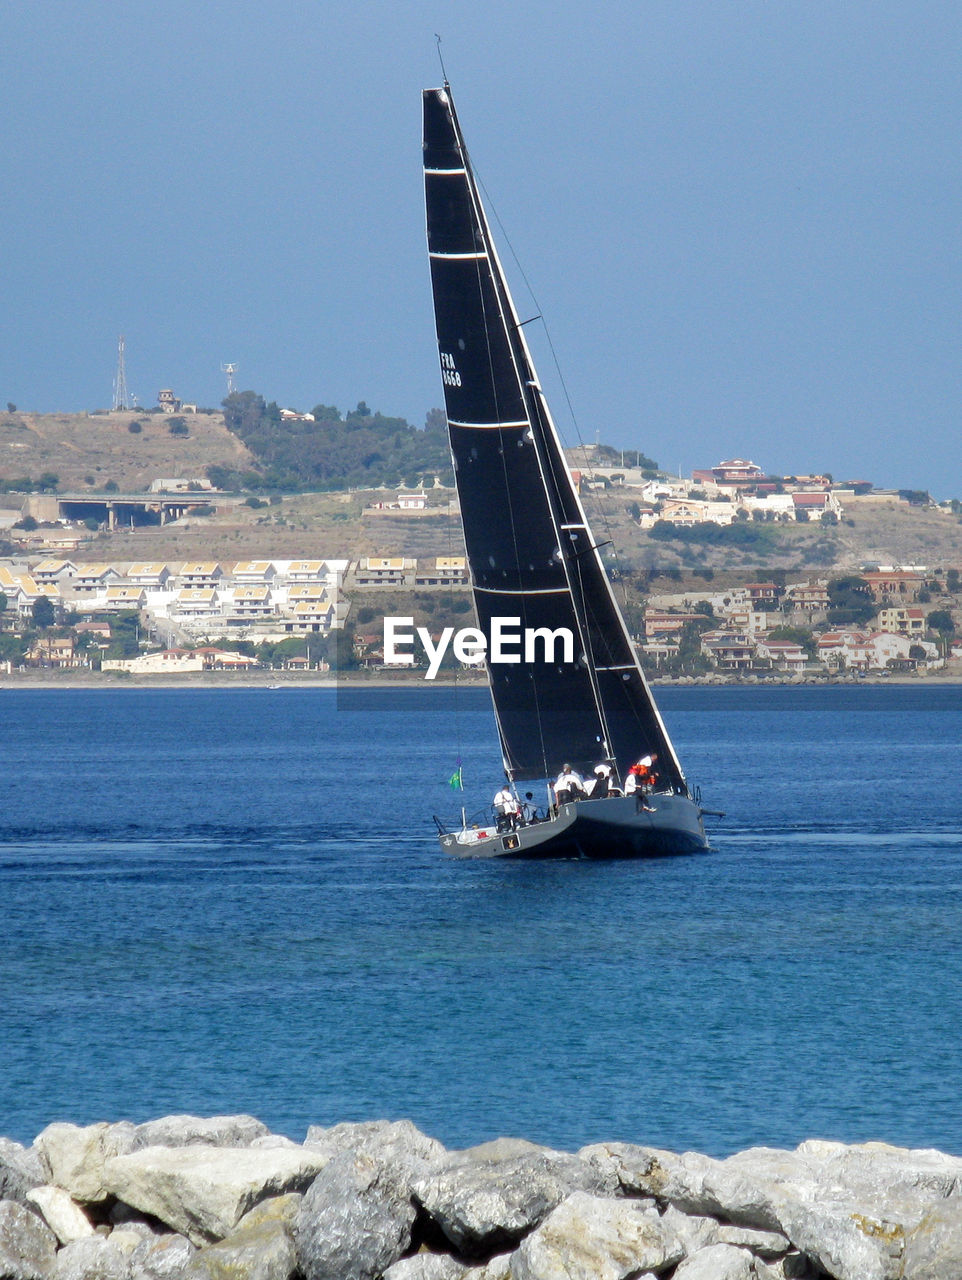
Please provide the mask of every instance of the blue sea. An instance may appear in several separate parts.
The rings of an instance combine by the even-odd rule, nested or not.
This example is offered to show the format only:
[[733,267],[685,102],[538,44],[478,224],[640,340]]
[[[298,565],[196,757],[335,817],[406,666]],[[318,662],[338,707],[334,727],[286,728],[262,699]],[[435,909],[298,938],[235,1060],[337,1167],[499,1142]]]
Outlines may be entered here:
[[[0,690],[0,923],[0,1134],[29,1142],[46,1123],[248,1111],[299,1141],[310,1123],[406,1116],[451,1147],[511,1134],[569,1149],[597,1140],[623,1140],[723,1155],[756,1143],[789,1146],[809,1137],[938,1147],[962,1156],[962,787],[962,687],[910,686],[662,689],[657,698],[688,775],[711,810],[712,853],[653,862],[461,862],[441,855],[431,819],[487,805],[502,776],[487,694],[423,689],[340,699],[321,689]],[[463,797],[447,785],[460,755],[467,787]]]

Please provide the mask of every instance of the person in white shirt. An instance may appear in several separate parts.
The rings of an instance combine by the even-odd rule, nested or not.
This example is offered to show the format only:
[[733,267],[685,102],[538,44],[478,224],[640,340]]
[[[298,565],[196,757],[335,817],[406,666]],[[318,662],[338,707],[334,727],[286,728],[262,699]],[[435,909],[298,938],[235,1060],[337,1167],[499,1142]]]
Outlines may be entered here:
[[573,771],[571,765],[566,763],[563,767],[554,785],[556,804],[560,805],[579,798],[585,798],[586,792],[583,780],[580,775]]
[[493,805],[498,818],[498,830],[515,830],[518,824],[519,806],[517,801],[509,787],[505,785],[496,794],[493,801]]

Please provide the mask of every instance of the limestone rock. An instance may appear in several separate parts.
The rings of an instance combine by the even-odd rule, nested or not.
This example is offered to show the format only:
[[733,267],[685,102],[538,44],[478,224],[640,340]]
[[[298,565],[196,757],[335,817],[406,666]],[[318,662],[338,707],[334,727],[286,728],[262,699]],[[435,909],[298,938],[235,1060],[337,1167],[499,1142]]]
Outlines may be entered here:
[[307,1280],[373,1280],[404,1255],[410,1244],[416,1213],[406,1181],[369,1153],[345,1150],[331,1159],[304,1196],[295,1223],[294,1233],[299,1269]]
[[74,1200],[62,1188],[54,1186],[39,1186],[27,1192],[26,1199],[37,1207],[47,1224],[57,1237],[62,1245],[94,1235],[93,1225]]
[[0,1138],[0,1200],[14,1200],[24,1202],[27,1191],[46,1182],[46,1175],[38,1155],[34,1150],[25,1148],[20,1144],[6,1138]]
[[717,1227],[716,1238],[712,1243],[725,1243],[749,1250],[757,1257],[767,1261],[772,1261],[786,1254],[790,1248],[790,1241],[779,1232],[770,1232],[724,1224]]
[[197,1117],[190,1115],[173,1115],[148,1122],[134,1127],[130,1150],[135,1151],[155,1146],[166,1147],[180,1147],[203,1145],[225,1148],[249,1147],[257,1140],[272,1136],[265,1125],[252,1116],[242,1114],[233,1116]]
[[238,1221],[236,1230],[263,1225],[269,1223],[278,1223],[291,1232],[303,1199],[303,1194],[293,1193],[272,1197],[262,1201],[249,1211]]
[[304,1144],[305,1148],[324,1152],[332,1157],[342,1152],[367,1155],[379,1162],[396,1168],[400,1176],[412,1179],[427,1173],[447,1157],[448,1153],[441,1143],[426,1135],[408,1120],[382,1122],[344,1123],[326,1129],[310,1126]]
[[121,1201],[155,1217],[196,1244],[205,1244],[230,1234],[243,1214],[267,1197],[305,1189],[324,1165],[324,1156],[306,1150],[225,1148],[196,1145],[185,1147],[152,1147],[108,1160],[104,1167],[104,1181],[108,1190]]
[[460,1253],[468,1257],[482,1256],[513,1247],[571,1193],[580,1190],[597,1194],[606,1190],[605,1173],[573,1155],[541,1151],[506,1159],[446,1166],[414,1184],[415,1197]]
[[193,1258],[185,1274],[188,1280],[290,1280],[296,1269],[295,1249],[290,1233],[281,1221],[265,1220],[236,1231],[221,1241],[200,1250]]
[[196,1251],[194,1246],[181,1234],[166,1234],[145,1240],[134,1250],[129,1260],[130,1280],[177,1280],[184,1275]]
[[47,1280],[53,1273],[56,1257],[57,1241],[55,1236],[35,1212],[12,1200],[0,1201],[0,1280]]
[[682,1261],[674,1273],[673,1280],[753,1280],[754,1272],[751,1255],[742,1249],[723,1243],[719,1243],[700,1250]]
[[512,1254],[500,1254],[491,1259],[483,1266],[470,1268],[463,1273],[462,1280],[511,1280],[511,1266]]
[[54,1280],[127,1280],[127,1258],[121,1249],[107,1238],[97,1235],[89,1238],[79,1239],[63,1247],[58,1253],[54,1273]]
[[[686,1214],[670,1203],[662,1215],[662,1221],[679,1242],[686,1256],[717,1242],[721,1228],[717,1220],[711,1217]],[[652,1199],[641,1203],[656,1204]]]
[[385,1270],[383,1280],[460,1280],[467,1275],[467,1267],[449,1255],[425,1252],[421,1252],[401,1259]]
[[720,1168],[721,1162],[700,1154],[688,1152],[681,1155],[655,1148],[623,1143],[592,1144],[577,1153],[581,1159],[598,1170],[599,1174],[619,1189],[621,1194],[632,1196],[650,1196],[664,1203],[672,1203],[688,1215],[712,1215],[718,1208],[717,1199],[704,1191],[705,1178]]
[[138,1247],[146,1240],[152,1240],[156,1238],[153,1232],[147,1224],[132,1222],[115,1228],[110,1232],[109,1240],[129,1258]]
[[511,1260],[511,1280],[623,1280],[645,1270],[660,1270],[672,1265],[683,1256],[684,1250],[654,1209],[638,1201],[597,1197],[576,1191],[566,1199],[523,1241]]
[[962,1197],[956,1195],[941,1201],[931,1208],[916,1227],[907,1234],[904,1252],[904,1275],[907,1280],[955,1280],[962,1275]]
[[129,1150],[133,1127],[129,1125],[111,1125],[103,1123],[83,1127],[64,1123],[55,1123],[48,1126],[36,1139],[35,1146],[46,1174],[45,1180],[63,1188],[79,1203],[97,1203],[107,1196],[103,1178],[104,1165],[107,1160]]

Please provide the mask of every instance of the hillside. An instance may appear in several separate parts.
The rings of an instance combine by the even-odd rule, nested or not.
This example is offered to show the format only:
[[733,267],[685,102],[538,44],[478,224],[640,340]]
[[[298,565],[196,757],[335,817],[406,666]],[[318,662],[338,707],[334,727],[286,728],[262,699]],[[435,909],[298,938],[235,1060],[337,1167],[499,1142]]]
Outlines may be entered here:
[[254,459],[242,442],[228,431],[221,413],[185,414],[179,419],[187,426],[187,435],[171,434],[172,418],[164,414],[128,411],[115,413],[38,415],[22,413],[0,413],[0,481],[26,477],[35,479],[48,472],[58,476],[60,492],[100,492],[110,480],[123,492],[137,492],[147,489],[154,478],[203,477],[211,464],[240,469],[252,466]]
[[[188,517],[163,527],[154,526],[92,538],[89,551],[99,559],[167,559],[258,556],[288,557],[322,553],[338,557],[399,554],[414,556],[460,554],[463,544],[451,490],[429,489],[427,512],[373,511],[372,502],[391,499],[397,491],[368,491],[286,494],[281,502],[260,500],[206,518]],[[599,542],[611,540],[618,549],[618,565],[629,570],[663,568],[753,571],[778,568],[817,571],[855,568],[872,563],[962,567],[962,521],[944,511],[864,498],[848,499],[840,524],[747,525],[738,544],[658,539],[639,527],[631,512],[636,491],[616,487],[588,492],[584,500]],[[101,493],[111,481],[120,492],[143,492],[156,477],[203,477],[211,465],[237,472],[255,468],[257,459],[226,427],[221,413],[183,414],[187,435],[173,435],[167,415],[125,412],[105,414],[0,414],[0,481],[56,475],[60,492]],[[0,508],[19,512],[24,499],[17,493],[0,493]]]

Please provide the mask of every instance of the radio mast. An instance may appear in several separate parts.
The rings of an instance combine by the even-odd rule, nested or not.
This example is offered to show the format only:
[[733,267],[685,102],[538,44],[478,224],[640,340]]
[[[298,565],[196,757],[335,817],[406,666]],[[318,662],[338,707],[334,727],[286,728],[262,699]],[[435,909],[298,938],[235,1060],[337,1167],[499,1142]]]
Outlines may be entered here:
[[117,370],[114,382],[112,407],[113,411],[129,409],[125,367],[125,337],[121,334],[118,340]]
[[229,396],[234,393],[235,388],[234,383],[234,375],[238,367],[236,363],[226,363],[221,365],[222,370],[227,376],[227,395]]

